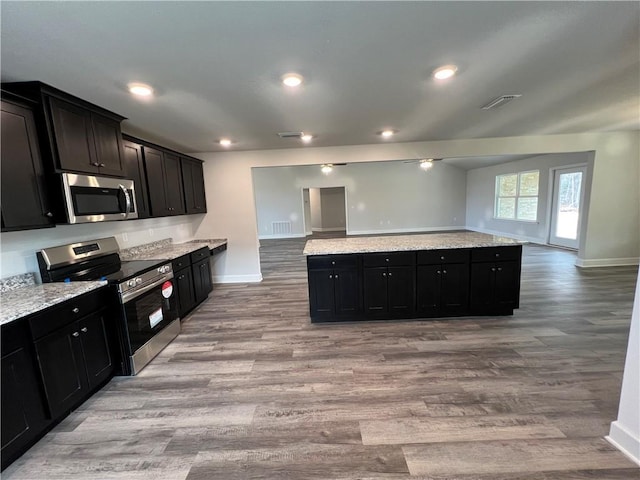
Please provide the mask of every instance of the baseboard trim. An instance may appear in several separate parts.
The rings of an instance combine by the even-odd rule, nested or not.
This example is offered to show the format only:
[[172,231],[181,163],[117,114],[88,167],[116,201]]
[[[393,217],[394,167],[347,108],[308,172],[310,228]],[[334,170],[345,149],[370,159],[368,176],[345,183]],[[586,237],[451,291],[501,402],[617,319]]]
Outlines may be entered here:
[[357,230],[359,231],[350,230],[346,231],[347,235],[362,235],[381,234],[404,233],[423,233],[443,231],[451,231],[455,230],[458,231],[467,229],[463,226],[446,226],[442,227],[429,227],[393,229],[367,230]]
[[468,227],[463,227],[467,230],[492,235],[507,237],[512,238],[519,240],[542,245],[548,245],[545,240],[535,237],[526,236],[507,232],[496,231],[492,230],[475,227]]
[[611,422],[610,435],[604,437],[605,439],[624,454],[631,460],[640,466],[640,438],[635,437],[632,433],[625,429],[618,421]]
[[211,278],[214,284],[235,283],[257,283],[262,282],[263,278],[261,274],[250,274],[248,275],[215,275]]
[[331,227],[327,228],[314,228],[313,227],[312,232],[331,232],[344,231],[347,229],[344,227]]
[[640,264],[640,259],[637,257],[628,257],[624,258],[615,258],[593,259],[583,259],[577,258],[575,264],[577,266],[583,268],[610,267],[615,266],[635,266]]
[[260,240],[275,239],[296,238],[302,238],[306,236],[304,233],[293,233],[289,234],[269,234],[261,235],[257,238]]

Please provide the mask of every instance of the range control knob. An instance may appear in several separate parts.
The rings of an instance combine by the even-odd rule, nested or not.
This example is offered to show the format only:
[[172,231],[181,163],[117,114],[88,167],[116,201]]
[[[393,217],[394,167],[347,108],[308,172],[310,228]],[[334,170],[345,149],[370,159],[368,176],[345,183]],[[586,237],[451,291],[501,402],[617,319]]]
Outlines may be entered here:
[[158,272],[164,274],[168,272],[170,268],[169,265],[164,265],[157,268]]
[[136,285],[140,285],[142,282],[142,278],[138,277],[135,278],[135,283]]
[[127,286],[132,287],[134,287],[136,284],[135,279],[132,279],[127,282]]

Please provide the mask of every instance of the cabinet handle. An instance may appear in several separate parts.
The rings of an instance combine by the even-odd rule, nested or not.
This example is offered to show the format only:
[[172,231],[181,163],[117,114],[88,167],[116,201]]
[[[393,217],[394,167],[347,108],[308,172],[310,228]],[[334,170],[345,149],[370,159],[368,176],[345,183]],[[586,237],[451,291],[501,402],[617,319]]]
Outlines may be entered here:
[[99,166],[100,167],[105,167],[106,165],[104,163],[100,163]]
[[500,256],[499,252],[498,254],[497,252],[495,255],[496,258]]
[[87,333],[88,329],[87,327],[82,327],[81,330],[83,333]]
[[447,274],[447,271],[445,270],[443,270],[443,274]]
[[392,276],[392,275],[391,271],[388,275],[391,276]]
[[498,267],[497,269],[498,271],[502,271],[502,267]]
[[389,258],[386,258],[385,261],[388,262],[389,262]]
[[78,307],[74,307],[72,310],[72,312],[76,314],[80,312],[78,311],[80,311]]
[[184,278],[184,275],[181,275],[177,278],[180,280]]
[[77,337],[79,336],[79,332],[75,331],[77,332],[73,332],[72,335],[73,337]]
[[385,272],[384,271],[382,275],[385,276],[388,274]]
[[334,276],[330,274],[329,277],[329,279],[332,279],[333,277]]
[[335,261],[332,261],[331,264],[334,265],[335,265]]
[[445,257],[443,256],[440,257],[441,260],[445,260]]
[[337,278],[335,279],[339,278],[338,274],[335,274],[334,278]]
[[436,272],[438,275],[442,273],[440,272],[442,271],[438,270]]
[[495,272],[497,270],[495,269],[497,268],[493,267],[492,266],[491,271]]
[[91,162],[91,165],[95,167],[99,167],[99,163],[97,162]]
[[52,212],[47,212],[45,215],[45,216],[50,218],[54,216],[53,215]]

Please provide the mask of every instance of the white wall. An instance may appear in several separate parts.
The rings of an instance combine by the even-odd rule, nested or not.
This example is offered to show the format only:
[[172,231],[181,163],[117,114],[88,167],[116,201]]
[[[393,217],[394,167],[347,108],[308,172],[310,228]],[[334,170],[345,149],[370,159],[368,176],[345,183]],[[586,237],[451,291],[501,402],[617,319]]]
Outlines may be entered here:
[[617,420],[611,424],[610,433],[607,439],[617,447],[624,452],[640,465],[640,272],[639,272],[630,329],[618,414]]
[[[551,212],[551,168],[562,166],[580,164],[588,164],[588,171],[585,186],[586,191],[590,190],[591,173],[593,169],[593,152],[577,152],[537,156],[522,160],[468,171],[467,176],[466,224],[468,228],[488,233],[497,233],[514,236],[518,238],[534,242],[547,243]],[[496,175],[521,172],[539,169],[538,221],[534,222],[524,222],[498,219],[494,218],[495,186]],[[588,206],[586,201],[581,212],[588,219]]]
[[346,229],[346,216],[345,191],[344,187],[335,187],[331,188],[324,188],[320,189],[321,205],[321,214],[322,220],[321,231],[338,231]]
[[[585,267],[620,262],[637,261],[640,254],[640,132],[636,131],[437,141],[433,142],[391,143],[353,146],[255,151],[194,153],[204,161],[208,208],[209,212],[195,233],[199,237],[221,236],[230,238],[224,264],[218,267],[217,274],[231,278],[260,278],[258,236],[251,169],[255,167],[269,167],[281,165],[318,165],[337,162],[356,163],[429,157],[433,158],[519,154],[564,153],[594,151],[594,165],[589,216],[586,220],[584,242],[578,254],[578,262]],[[351,223],[352,203],[348,196],[348,218]],[[342,183],[350,193],[350,185]],[[315,186],[341,186],[328,184]]]
[[2,233],[0,249],[0,278],[6,277],[29,272],[39,272],[36,256],[36,251],[48,247],[112,236],[116,237],[120,248],[126,248],[167,238],[173,238],[175,242],[185,241],[191,239],[196,229],[197,223],[203,219],[205,215],[191,215],[186,216],[111,222],[56,226],[55,228]]
[[[464,227],[465,217],[466,171],[444,164],[439,164],[429,171],[422,171],[416,163],[409,164],[402,162],[377,162],[373,163],[360,163],[338,166],[328,175],[322,174],[318,165],[263,168],[253,168],[253,176],[259,233],[261,238],[269,238],[272,221],[292,219],[292,235],[303,234],[301,189],[310,187],[312,215],[315,207],[313,189],[344,186],[347,206],[346,229],[348,234],[354,234],[423,231]],[[336,200],[336,208],[342,200]]]

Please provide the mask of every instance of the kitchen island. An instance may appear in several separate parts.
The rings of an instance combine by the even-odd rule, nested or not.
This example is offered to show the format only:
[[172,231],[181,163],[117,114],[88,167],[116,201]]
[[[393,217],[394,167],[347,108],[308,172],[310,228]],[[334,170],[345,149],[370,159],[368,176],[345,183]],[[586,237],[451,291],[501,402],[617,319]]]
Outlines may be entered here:
[[511,315],[519,305],[522,244],[516,239],[463,231],[430,234],[322,239],[308,240],[302,253],[307,256],[310,314],[312,322],[428,318],[480,315]]

